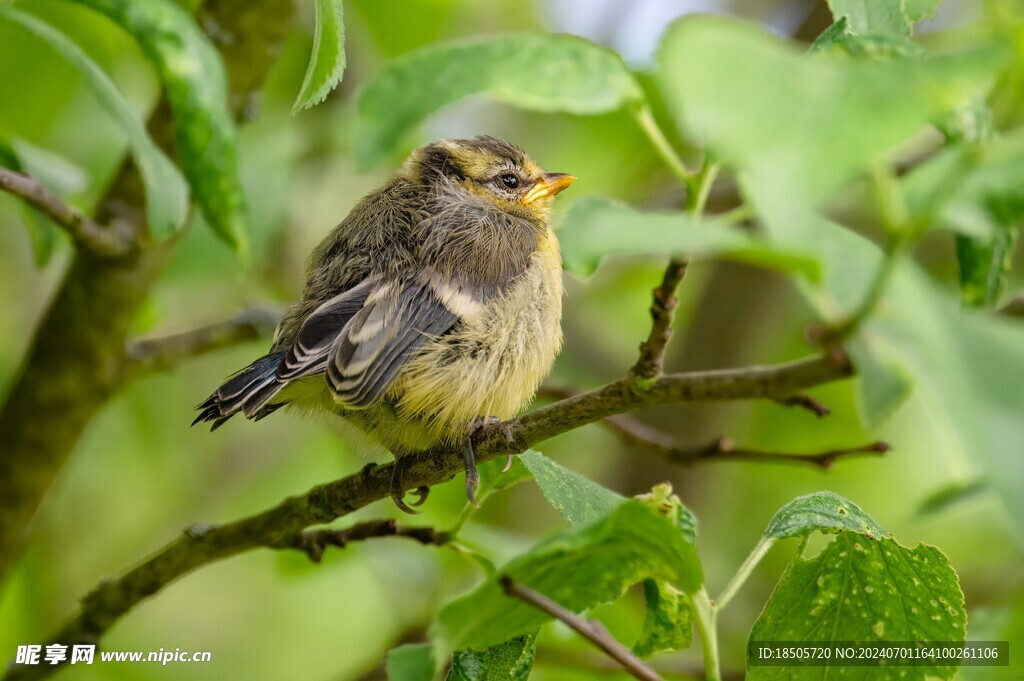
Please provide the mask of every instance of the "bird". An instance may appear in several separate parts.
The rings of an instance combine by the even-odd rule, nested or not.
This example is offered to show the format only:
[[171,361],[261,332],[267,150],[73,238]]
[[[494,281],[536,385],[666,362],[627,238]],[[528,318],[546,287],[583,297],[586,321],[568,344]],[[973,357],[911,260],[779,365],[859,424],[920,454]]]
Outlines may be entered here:
[[[471,436],[482,426],[516,416],[529,404],[562,347],[562,262],[557,237],[548,224],[549,209],[555,196],[576,181],[573,174],[546,172],[518,146],[487,135],[469,139],[444,139],[414,150],[391,178],[360,200],[310,254],[302,296],[284,313],[269,352],[229,378],[196,408],[200,412],[193,424],[209,422],[213,431],[237,414],[259,421],[283,406],[339,417],[395,457],[390,493],[399,510],[417,513],[405,503],[404,465],[407,455],[440,446],[462,448],[468,501],[477,505],[474,492],[479,482]],[[421,486],[415,506],[423,505],[429,490]]]

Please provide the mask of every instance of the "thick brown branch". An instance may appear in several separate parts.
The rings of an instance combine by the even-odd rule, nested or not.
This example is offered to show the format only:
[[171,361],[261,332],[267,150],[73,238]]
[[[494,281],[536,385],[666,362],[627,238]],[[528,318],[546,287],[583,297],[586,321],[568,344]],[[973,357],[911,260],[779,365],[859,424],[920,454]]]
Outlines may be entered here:
[[652,325],[648,337],[640,346],[638,360],[630,371],[634,376],[642,378],[653,378],[662,372],[664,353],[672,332],[671,327],[674,310],[677,304],[676,290],[685,275],[688,264],[686,260],[672,259],[667,266],[661,282],[652,292],[652,303],[650,310]]
[[[288,498],[276,506],[258,514],[221,526],[212,526],[185,534],[118,579],[104,581],[82,601],[82,611],[52,639],[64,643],[96,641],[127,612],[180,577],[209,563],[259,547],[287,547],[304,528],[329,522],[389,496],[393,465],[369,465],[353,475],[314,487],[304,494]],[[645,382],[629,376],[501,423],[484,426],[473,438],[478,463],[525,450],[546,439],[617,414],[655,405],[780,397],[852,375],[850,364],[819,356],[771,366],[665,375]],[[407,489],[446,482],[464,468],[461,453],[453,449],[440,448],[408,456],[402,479]],[[9,673],[5,679],[39,678],[46,666],[22,667]]]
[[281,317],[281,309],[268,307],[253,307],[242,312],[229,319],[179,333],[140,339],[129,343],[126,349],[125,370],[132,375],[170,368],[188,358],[248,341],[257,340],[273,333]]
[[76,245],[97,255],[107,257],[115,257],[127,255],[139,245],[132,232],[123,222],[114,220],[109,226],[103,226],[95,222],[51,193],[33,176],[0,167],[0,189],[18,197],[48,217],[55,223],[69,233]]
[[617,662],[632,676],[643,681],[661,681],[661,676],[647,666],[631,651],[613,637],[609,633],[599,621],[586,619],[570,611],[548,597],[513,580],[507,576],[503,576],[500,581],[505,594],[518,599],[562,622],[584,637]]
[[323,552],[330,546],[344,548],[351,542],[374,538],[395,536],[408,538],[425,545],[443,546],[452,538],[448,534],[429,527],[411,527],[400,525],[393,519],[378,519],[359,523],[348,528],[342,529],[318,528],[302,530],[286,541],[273,548],[288,548],[300,550],[306,553],[311,561],[318,563],[322,560]]

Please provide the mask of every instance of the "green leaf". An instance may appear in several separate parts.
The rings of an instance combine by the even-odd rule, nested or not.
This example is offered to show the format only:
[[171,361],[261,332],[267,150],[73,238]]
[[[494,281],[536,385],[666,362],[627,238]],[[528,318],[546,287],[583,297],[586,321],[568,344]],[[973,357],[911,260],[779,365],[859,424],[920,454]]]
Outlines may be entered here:
[[177,169],[151,140],[141,120],[105,72],[74,43],[61,33],[35,17],[5,5],[0,5],[0,20],[7,21],[46,43],[76,70],[97,100],[123,130],[142,179],[146,195],[146,214],[150,227],[156,235],[166,235],[174,232],[184,224],[188,208],[188,189]]
[[585,198],[573,204],[558,232],[564,263],[567,268],[585,276],[593,273],[603,258],[612,255],[656,255],[683,254],[692,258],[716,255],[785,271],[799,271],[814,280],[821,271],[813,257],[775,246],[769,242],[755,238],[735,227],[710,221],[696,222],[683,213],[641,213],[621,203],[603,199]]
[[[228,91],[225,69],[217,51],[186,10],[171,0],[75,0],[111,18],[133,37],[156,68],[165,87],[166,95],[174,114],[178,155],[196,201],[213,231],[236,251],[244,253],[247,249],[244,200],[237,170],[235,127],[228,108]],[[151,228],[157,236],[165,236],[171,232],[151,222]]]
[[908,20],[911,24],[915,24],[921,21],[935,17],[940,0],[903,0],[905,14]]
[[979,240],[961,236],[956,237],[956,250],[959,267],[961,292],[964,303],[978,307],[992,307],[998,302],[1004,290],[1011,268],[1020,229],[1015,225],[998,231],[991,240]]
[[889,537],[889,533],[851,501],[833,492],[823,491],[798,497],[781,508],[770,521],[763,535],[765,538],[778,539],[806,536],[816,531],[831,532],[848,531],[858,533],[873,539]]
[[[606,518],[591,526],[570,529],[550,537],[503,567],[501,573],[576,612],[618,599],[629,586],[648,578],[660,579],[687,593],[696,592],[703,580],[700,564],[694,548],[670,521],[653,512],[640,501],[625,501]],[[449,650],[489,647],[534,630],[550,619],[548,615],[521,601],[504,595],[499,575],[488,579],[467,595],[441,609],[433,628],[434,638]]]
[[911,33],[911,25],[905,13],[903,4],[905,0],[828,0],[829,7],[836,21],[846,17],[853,32],[860,35],[875,35],[895,37],[909,37]]
[[346,63],[346,58],[344,46],[345,38],[342,0],[316,0],[316,20],[311,58],[301,87],[292,109],[292,114],[320,103],[341,82]]
[[874,427],[893,414],[911,396],[915,383],[913,373],[885,337],[868,327],[859,333],[846,346],[860,382],[858,394],[858,408],[863,423],[869,427]]
[[[818,555],[809,559],[797,556],[788,568],[752,629],[748,643],[749,648],[766,641],[857,641],[867,643],[878,641],[964,641],[967,620],[963,596],[956,574],[941,551],[923,543],[909,550],[890,538],[875,540],[858,533],[843,531]],[[911,681],[928,678],[950,679],[958,669],[952,663],[920,666],[864,668],[860,678]],[[818,679],[845,674],[850,669],[826,665],[813,667],[750,667],[747,678],[752,681]]]
[[[16,206],[29,233],[36,265],[41,267],[47,264],[52,256],[58,228],[54,223],[23,201],[17,200],[13,202]],[[0,166],[18,172],[29,172],[25,168],[12,146],[0,138]],[[41,178],[36,178],[42,183]]]
[[1002,500],[1018,530],[1017,538],[1024,544],[1024,468],[1024,419],[1020,419],[1020,405],[1024,404],[1024,382],[1007,378],[1024,375],[1024,326],[1001,317],[958,305],[914,265],[905,262],[894,274],[890,293],[871,325],[876,332],[885,334],[905,364],[913,371],[921,388],[920,395],[935,415],[936,422],[944,424],[944,440],[947,447],[961,455],[978,467],[982,481],[993,489]]
[[861,173],[940,114],[954,110],[975,95],[1005,62],[1003,50],[993,47],[918,58],[885,61],[848,59],[825,51],[807,55],[747,24],[718,18],[686,18],[671,26],[663,42],[659,57],[660,77],[669,108],[680,125],[695,139],[704,139],[713,156],[738,171],[743,187],[760,186],[763,195],[790,206],[816,206],[850,178]]
[[441,107],[473,94],[484,93],[504,103],[524,109],[543,112],[562,112],[581,115],[609,112],[643,99],[643,92],[620,58],[613,52],[574,36],[522,33],[464,42],[436,44],[407,53],[385,66],[366,86],[359,97],[354,149],[357,162],[362,168],[374,165],[393,149],[404,133]]
[[531,450],[520,455],[519,459],[532,474],[547,501],[552,505],[571,526],[586,525],[596,522],[606,517],[616,509],[626,498],[575,472],[563,467],[539,452]]
[[433,681],[435,674],[435,663],[433,655],[433,647],[429,642],[419,644],[406,644],[393,649],[388,652],[386,662],[386,673],[389,681]]
[[501,644],[482,650],[473,649],[461,650],[454,653],[450,670],[446,677],[447,681],[527,681],[530,676],[536,653],[536,640],[538,631],[511,639]]
[[921,515],[931,515],[945,511],[956,505],[969,499],[975,498],[979,495],[990,490],[989,486],[979,479],[957,481],[945,486],[928,495],[919,505],[916,512]]
[[688,649],[692,642],[693,602],[688,595],[663,582],[655,580],[644,580],[644,587],[646,614],[641,634],[632,651],[644,659],[658,652]]

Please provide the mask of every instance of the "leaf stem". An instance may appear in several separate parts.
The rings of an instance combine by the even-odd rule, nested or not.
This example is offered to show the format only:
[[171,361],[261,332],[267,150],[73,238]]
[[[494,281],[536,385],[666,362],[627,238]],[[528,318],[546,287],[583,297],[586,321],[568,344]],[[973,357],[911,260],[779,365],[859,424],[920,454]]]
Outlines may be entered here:
[[694,609],[696,617],[696,624],[701,640],[707,681],[721,681],[721,673],[716,624],[717,610],[710,600],[705,589],[701,588],[694,596]]
[[654,118],[649,106],[642,104],[630,108],[630,112],[640,128],[645,134],[658,154],[669,169],[692,193],[697,175],[687,170],[684,163],[673,148]]
[[699,219],[703,214],[711,190],[720,168],[719,164],[711,162],[709,157],[705,156],[701,169],[693,179],[687,199],[687,207],[694,219]]
[[715,602],[714,607],[717,612],[724,608],[739,590],[764,556],[774,544],[775,539],[763,536],[742,564]]

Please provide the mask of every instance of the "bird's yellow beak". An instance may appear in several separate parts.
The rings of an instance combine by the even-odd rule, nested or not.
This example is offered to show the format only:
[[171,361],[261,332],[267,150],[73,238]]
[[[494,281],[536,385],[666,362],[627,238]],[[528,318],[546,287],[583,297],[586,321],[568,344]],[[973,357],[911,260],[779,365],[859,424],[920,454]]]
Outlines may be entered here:
[[570,186],[577,178],[571,174],[559,173],[546,173],[543,180],[536,182],[523,197],[522,202],[526,204],[530,204],[542,198],[555,195]]

